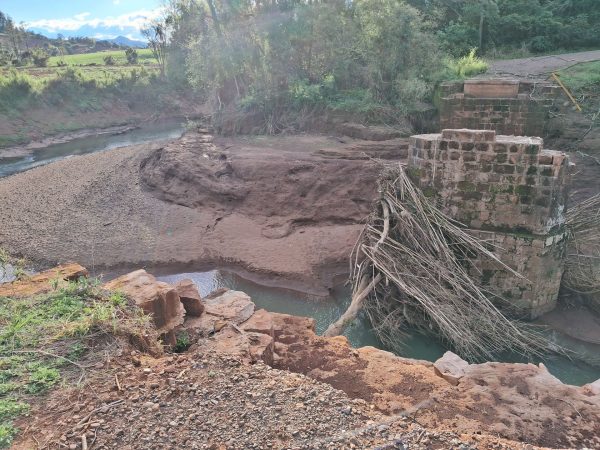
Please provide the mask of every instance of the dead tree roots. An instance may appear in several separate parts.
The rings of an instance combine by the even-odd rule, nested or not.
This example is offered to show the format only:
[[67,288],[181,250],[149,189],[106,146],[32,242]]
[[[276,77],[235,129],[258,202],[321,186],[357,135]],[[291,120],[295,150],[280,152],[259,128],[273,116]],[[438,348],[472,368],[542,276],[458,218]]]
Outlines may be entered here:
[[345,325],[354,319],[361,309],[365,311],[380,339],[389,347],[399,349],[407,327],[436,335],[465,357],[473,359],[489,358],[505,351],[541,355],[549,345],[539,330],[522,322],[508,318],[503,309],[510,305],[500,296],[481,286],[477,261],[484,259],[517,277],[522,277],[500,261],[494,253],[493,245],[474,236],[463,226],[445,215],[414,185],[402,165],[384,166],[379,182],[381,200],[368,221],[352,254],[351,280],[354,287],[351,305],[341,318],[329,327],[325,335],[333,336],[341,333]]

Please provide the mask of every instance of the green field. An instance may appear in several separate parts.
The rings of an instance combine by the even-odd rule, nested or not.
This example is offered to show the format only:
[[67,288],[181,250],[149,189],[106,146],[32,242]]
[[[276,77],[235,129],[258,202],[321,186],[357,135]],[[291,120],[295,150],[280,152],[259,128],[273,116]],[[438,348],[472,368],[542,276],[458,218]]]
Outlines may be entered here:
[[[48,66],[50,67],[57,66],[60,61],[64,61],[67,65],[72,66],[101,65],[105,65],[104,58],[111,55],[115,60],[117,65],[126,65],[127,62],[125,54],[125,50],[111,50],[100,52],[68,55],[51,57],[48,61]],[[157,62],[152,53],[152,49],[137,49],[138,57],[138,64],[156,64]]]

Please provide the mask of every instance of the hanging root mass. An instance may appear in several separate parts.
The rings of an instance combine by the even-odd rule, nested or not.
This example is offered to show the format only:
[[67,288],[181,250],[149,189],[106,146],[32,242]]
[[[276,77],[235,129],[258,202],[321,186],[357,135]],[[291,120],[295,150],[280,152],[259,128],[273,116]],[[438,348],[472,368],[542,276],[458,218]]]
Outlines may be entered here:
[[583,294],[587,294],[590,298],[592,306],[600,310],[600,193],[588,199],[575,205],[568,210],[566,216],[566,223],[569,236],[568,250],[565,271],[563,278],[563,285],[572,291]]
[[351,306],[341,318],[329,327],[325,334],[330,336],[340,334],[347,323],[354,319],[361,308],[367,313],[376,332],[384,344],[393,349],[400,350],[407,327],[438,336],[464,357],[474,360],[493,357],[504,351],[510,351],[529,356],[543,354],[550,345],[535,327],[507,318],[502,309],[509,306],[505,300],[482,287],[475,261],[486,260],[517,277],[522,277],[499,260],[493,252],[494,247],[471,234],[460,224],[447,217],[412,182],[401,165],[384,167],[379,183],[381,198],[379,206],[371,216],[352,254],[351,278],[354,288]]

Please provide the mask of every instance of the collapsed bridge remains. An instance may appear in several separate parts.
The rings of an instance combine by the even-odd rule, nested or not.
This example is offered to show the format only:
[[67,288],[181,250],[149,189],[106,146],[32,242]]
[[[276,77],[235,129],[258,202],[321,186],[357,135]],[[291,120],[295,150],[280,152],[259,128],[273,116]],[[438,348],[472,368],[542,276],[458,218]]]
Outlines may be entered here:
[[520,136],[546,136],[549,114],[554,105],[560,89],[557,85],[547,82],[517,80],[513,79],[473,79],[462,82],[449,82],[441,84],[440,97],[440,123],[441,129],[455,129],[464,128],[473,129],[494,130],[500,134]]
[[543,149],[542,138],[496,135],[495,131],[484,130],[448,129],[439,134],[412,136],[408,162],[409,172],[426,195],[436,201],[439,208],[450,217],[464,224],[478,237],[495,246],[494,251],[504,263],[522,275],[525,279],[520,279],[491,261],[475,261],[474,269],[483,287],[511,301],[519,314],[533,318],[551,310],[555,307],[564,266],[566,234],[564,227],[570,165],[568,157],[562,152]]

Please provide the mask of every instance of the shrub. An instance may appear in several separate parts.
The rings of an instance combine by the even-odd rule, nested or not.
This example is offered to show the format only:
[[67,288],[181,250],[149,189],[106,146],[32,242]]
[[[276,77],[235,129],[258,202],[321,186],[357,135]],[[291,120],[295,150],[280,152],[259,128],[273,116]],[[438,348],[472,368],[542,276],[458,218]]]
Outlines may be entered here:
[[128,48],[125,52],[126,57],[128,64],[137,64],[138,60],[138,54],[136,50],[132,48]]
[[50,56],[47,52],[41,49],[37,49],[32,52],[32,56],[33,62],[36,67],[46,67]]
[[448,66],[455,76],[459,78],[464,78],[486,72],[489,66],[484,60],[476,56],[477,49],[473,48],[467,55],[455,60],[451,60],[448,62]]
[[116,65],[116,61],[114,57],[112,55],[108,55],[103,58],[105,65],[110,66]]
[[17,433],[17,429],[12,426],[12,424],[0,423],[0,448],[8,448],[11,444],[14,437]]

